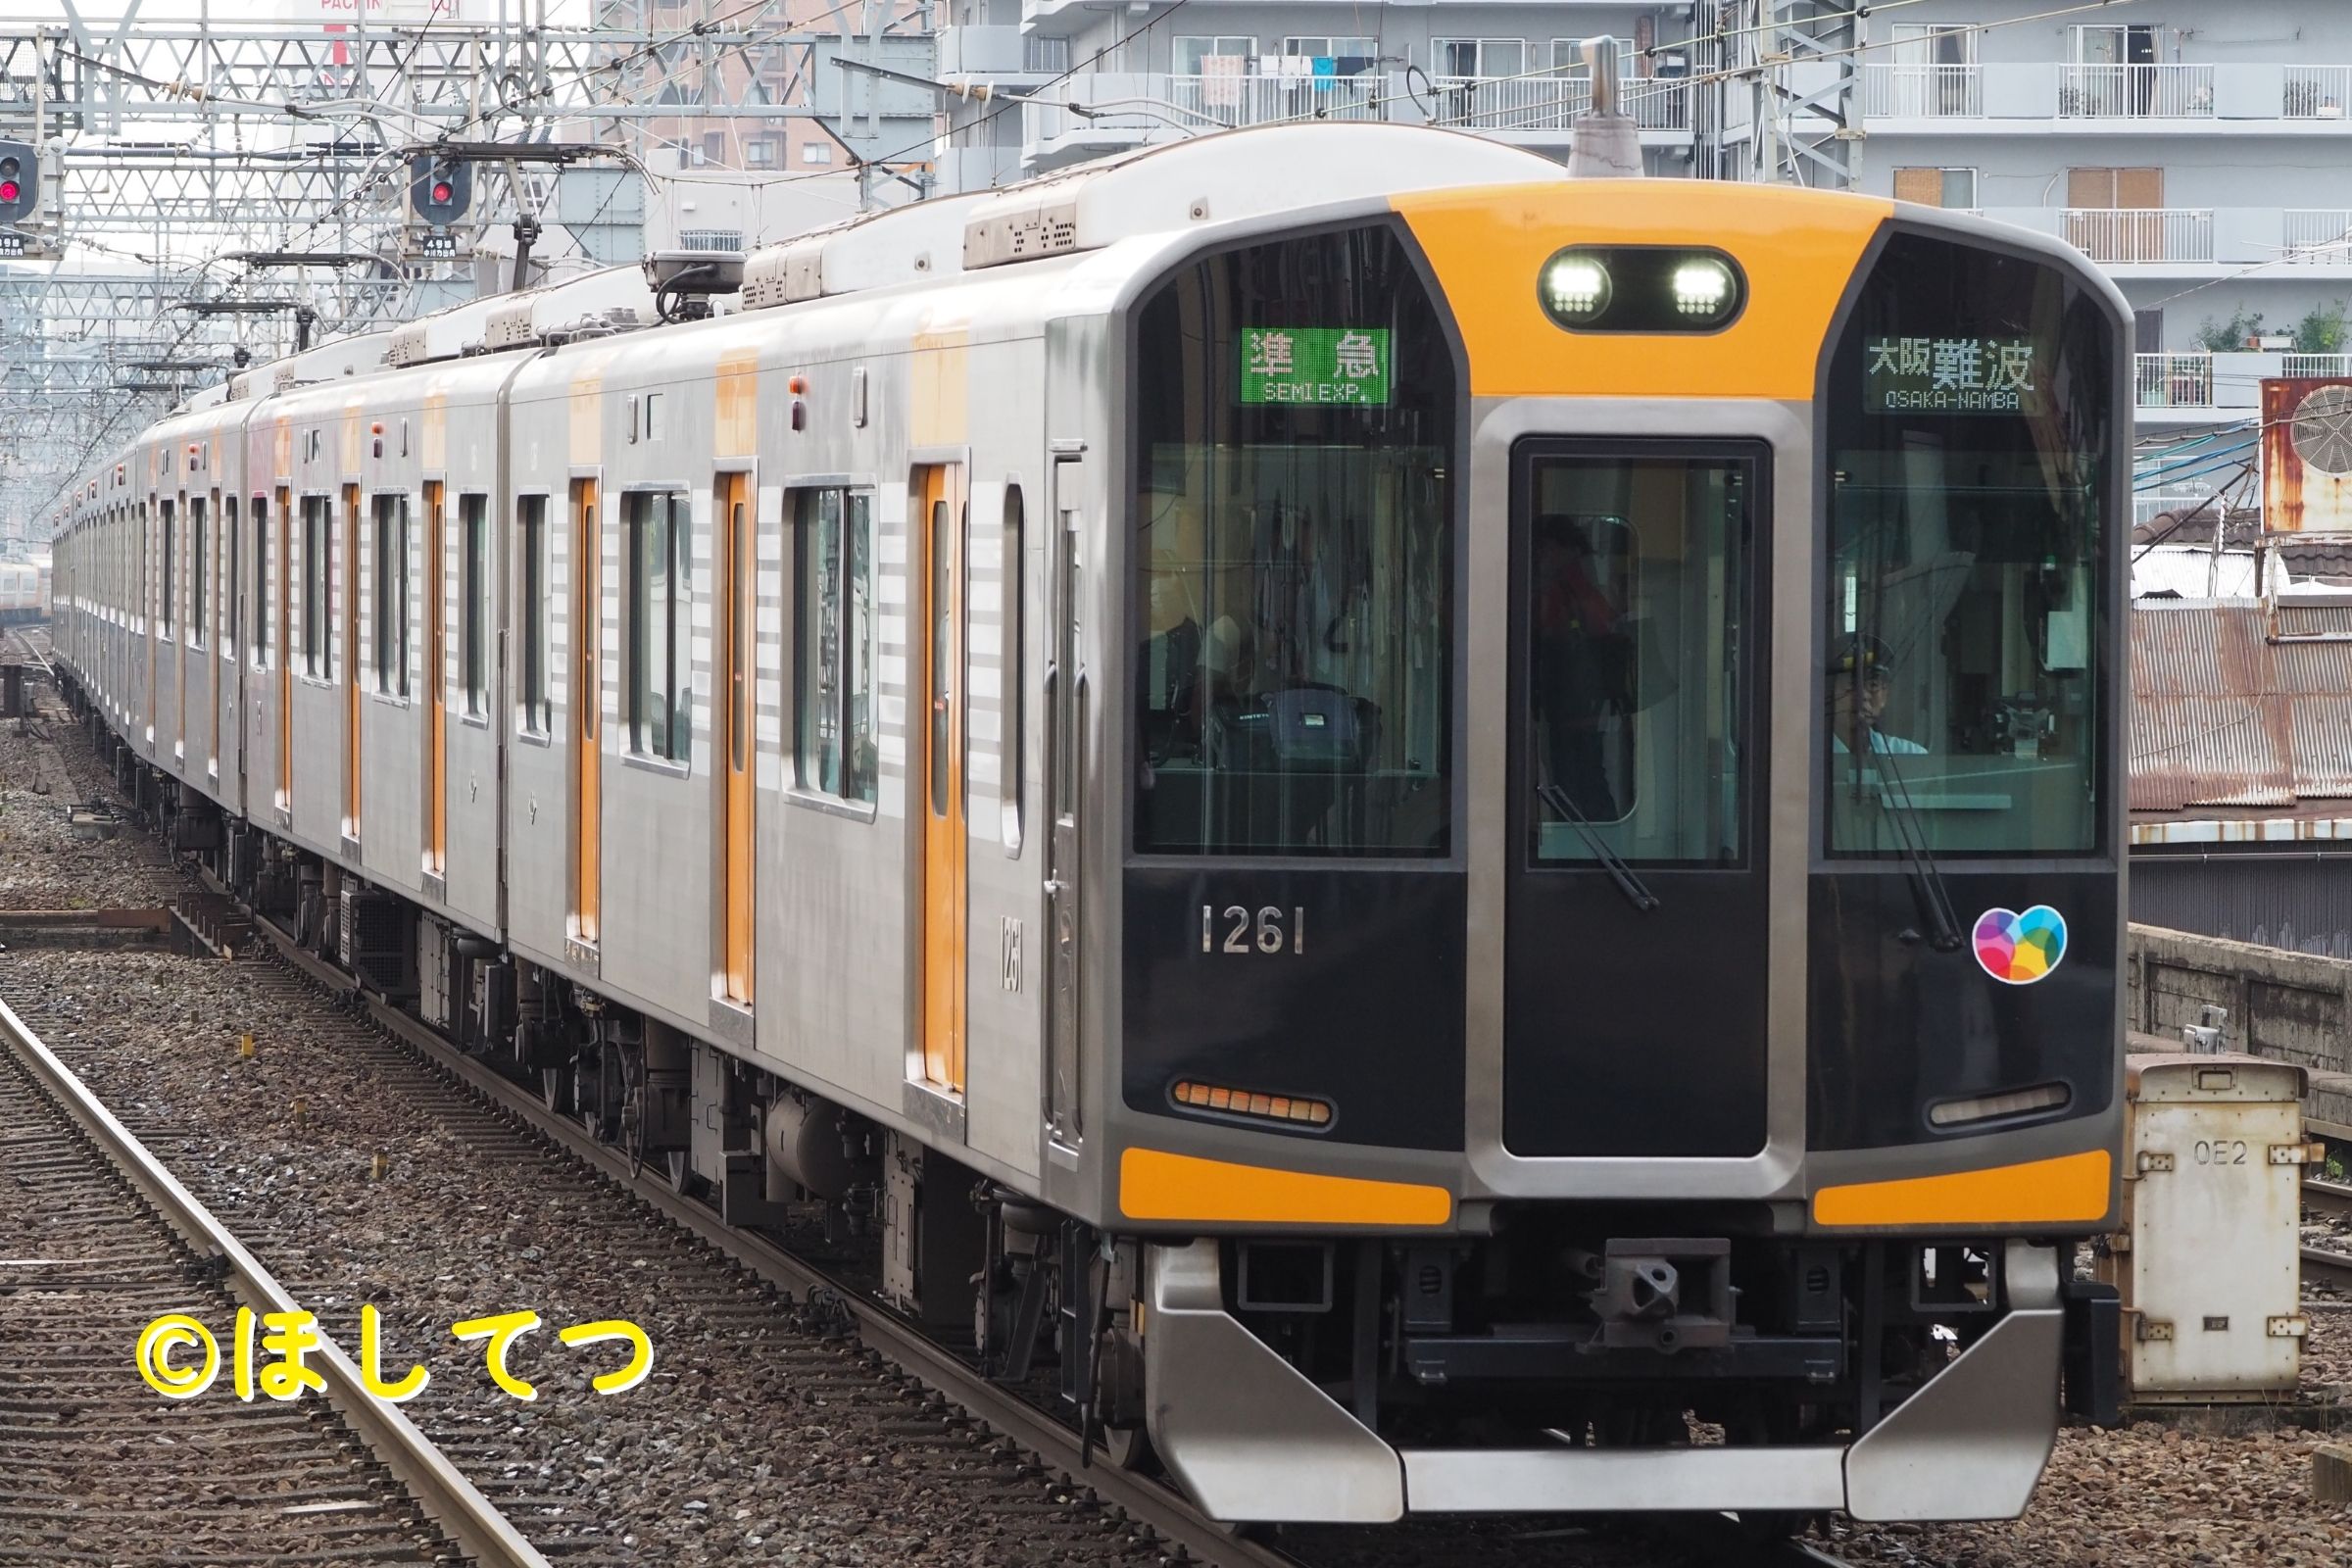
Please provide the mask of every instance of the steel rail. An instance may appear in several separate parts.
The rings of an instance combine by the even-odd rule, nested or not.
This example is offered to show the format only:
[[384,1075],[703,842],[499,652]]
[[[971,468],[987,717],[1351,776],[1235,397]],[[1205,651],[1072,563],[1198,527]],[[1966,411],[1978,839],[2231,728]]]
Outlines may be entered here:
[[[396,1406],[369,1394],[352,1360],[321,1332],[319,1348],[308,1361],[326,1380],[326,1397],[435,1523],[482,1568],[551,1568],[547,1560]],[[299,1305],[227,1229],[171,1174],[4,1002],[0,1000],[0,1037],[57,1103],[91,1138],[115,1167],[199,1255],[222,1260],[230,1288],[258,1312],[293,1312]]]
[[[356,996],[370,1018],[492,1105],[515,1117],[671,1221],[768,1282],[805,1299],[816,1292],[838,1301],[851,1317],[859,1342],[1059,1472],[1200,1560],[1227,1568],[1298,1568],[1297,1558],[1242,1536],[1200,1512],[1171,1489],[1097,1456],[1091,1466],[1081,1458],[1079,1435],[1009,1388],[996,1383],[858,1289],[817,1268],[767,1238],[730,1226],[714,1211],[634,1164],[626,1152],[606,1144],[479,1058],[461,1053],[420,1020],[358,987],[352,976],[307,951],[267,918],[254,918],[255,927],[289,964],[331,992]],[[198,870],[206,887],[225,893],[208,871]]]
[[2338,1288],[2352,1288],[2352,1253],[2305,1246],[2300,1251],[2303,1274],[2306,1279],[2317,1277],[2326,1283]]
[[2301,1186],[2302,1207],[2335,1217],[2352,1217],[2352,1185],[2306,1177]]

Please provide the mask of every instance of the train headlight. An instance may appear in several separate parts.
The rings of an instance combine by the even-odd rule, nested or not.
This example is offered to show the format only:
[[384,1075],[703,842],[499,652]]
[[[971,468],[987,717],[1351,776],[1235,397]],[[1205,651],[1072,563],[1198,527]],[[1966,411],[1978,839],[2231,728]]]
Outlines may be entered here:
[[1678,312],[1687,317],[1711,318],[1721,314],[1733,295],[1734,281],[1727,266],[1711,257],[1700,257],[1679,264],[1672,275],[1672,287]]
[[1586,324],[1597,318],[1606,309],[1612,293],[1608,270],[1598,259],[1588,254],[1564,253],[1554,257],[1545,267],[1543,276],[1544,301],[1548,314],[1565,324]]
[[1543,264],[1538,280],[1539,301],[1546,316],[1562,329],[1580,333],[1676,334],[1713,333],[1734,323],[1746,304],[1746,280],[1738,261],[1727,252],[1711,248],[1629,245],[1577,245],[1557,250]]

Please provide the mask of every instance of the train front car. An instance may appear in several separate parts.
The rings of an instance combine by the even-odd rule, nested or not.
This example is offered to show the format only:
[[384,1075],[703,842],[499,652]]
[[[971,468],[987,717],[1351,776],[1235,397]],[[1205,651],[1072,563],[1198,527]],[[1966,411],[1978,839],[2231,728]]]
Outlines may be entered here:
[[1696,1509],[1904,1519],[2009,1517],[2025,1507],[2053,1444],[2070,1334],[2082,1393],[2115,1356],[2111,1310],[2073,1284],[2075,1243],[2112,1220],[2120,1125],[2120,640],[2129,319],[2121,296],[2070,250],[2020,230],[1864,199],[1731,185],[1612,181],[1432,192],[1228,234],[1127,291],[1122,354],[1127,520],[1109,544],[1129,668],[1100,687],[1116,887],[1085,927],[1116,961],[1116,994],[1054,1000],[1116,1039],[1106,1085],[1054,1085],[1101,1125],[1052,1124],[1102,1163],[1097,1209],[1144,1241],[1129,1319],[1154,1448],[1210,1511],[1237,1520],[1383,1520],[1419,1512]]

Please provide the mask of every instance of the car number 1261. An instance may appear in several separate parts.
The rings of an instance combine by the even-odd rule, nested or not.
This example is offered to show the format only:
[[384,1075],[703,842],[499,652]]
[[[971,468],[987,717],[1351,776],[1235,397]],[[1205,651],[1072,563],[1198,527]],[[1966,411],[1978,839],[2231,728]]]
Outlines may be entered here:
[[[1201,953],[1250,954],[1303,954],[1303,906],[1295,906],[1287,911],[1277,906],[1264,906],[1253,911],[1240,905],[1225,906],[1220,920],[1216,906],[1206,904],[1200,906],[1200,949]],[[1221,946],[1217,943],[1216,930],[1221,925],[1225,927]]]

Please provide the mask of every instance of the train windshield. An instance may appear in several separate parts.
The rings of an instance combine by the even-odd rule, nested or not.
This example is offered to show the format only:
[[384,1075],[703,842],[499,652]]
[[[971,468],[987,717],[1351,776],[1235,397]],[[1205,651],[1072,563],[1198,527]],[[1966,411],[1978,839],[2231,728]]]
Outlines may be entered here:
[[1391,229],[1379,226],[1291,239],[1217,255],[1178,272],[1141,310],[1135,361],[1140,425],[1134,521],[1138,854],[1441,857],[1448,853],[1453,542],[1450,461],[1456,422],[1456,374],[1436,311],[1410,259]]
[[1820,712],[1828,780],[1828,850],[1844,857],[2090,854],[2101,850],[2102,744],[2112,676],[2101,586],[2114,530],[2106,521],[2114,414],[2114,329],[2083,282],[2040,262],[1900,233],[1879,259],[1836,351],[1828,387],[1830,543]]

